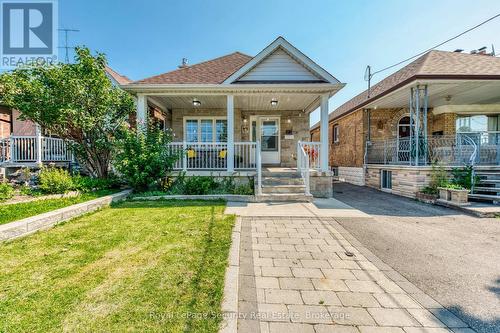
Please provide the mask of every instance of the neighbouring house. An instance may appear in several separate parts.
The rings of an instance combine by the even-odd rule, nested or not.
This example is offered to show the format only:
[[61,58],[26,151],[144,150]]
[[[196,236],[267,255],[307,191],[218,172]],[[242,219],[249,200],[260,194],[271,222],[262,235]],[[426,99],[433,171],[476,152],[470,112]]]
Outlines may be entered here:
[[[37,167],[45,163],[54,163],[61,166],[67,165],[72,159],[72,155],[68,150],[64,141],[48,132],[43,128],[38,126],[34,122],[20,119],[20,111],[0,105],[0,169],[2,169],[2,175],[6,168],[13,172],[21,167]],[[106,74],[114,85],[119,86],[132,82],[129,78],[118,73],[106,65]],[[149,104],[148,107],[151,119],[162,127],[164,127],[165,117],[158,107],[153,104]],[[135,126],[135,117],[131,115],[130,123]],[[37,149],[40,145],[42,149]]]
[[[439,163],[449,170],[454,166],[473,165],[475,174],[481,178],[468,197],[499,200],[500,165],[500,58],[482,52],[471,54],[456,52],[430,51],[342,105],[330,114],[329,126],[330,164],[341,179],[357,185],[364,185],[409,197],[415,197],[418,191],[429,184],[432,164]],[[321,129],[316,125],[311,128],[311,141],[319,140]]]
[[[154,122],[172,130],[175,140],[166,148],[179,152],[182,156],[174,167],[179,172],[185,172],[187,176],[198,175],[207,175],[242,178],[255,177],[256,194],[285,200],[309,198],[310,194],[327,197],[332,195],[331,174],[328,164],[328,99],[345,85],[283,38],[279,37],[253,57],[237,52],[189,66],[185,60],[177,70],[136,81],[132,81],[108,68],[108,73],[113,82],[136,97],[137,111],[131,122],[139,127]],[[319,107],[324,135],[319,142],[309,143],[309,114]]]

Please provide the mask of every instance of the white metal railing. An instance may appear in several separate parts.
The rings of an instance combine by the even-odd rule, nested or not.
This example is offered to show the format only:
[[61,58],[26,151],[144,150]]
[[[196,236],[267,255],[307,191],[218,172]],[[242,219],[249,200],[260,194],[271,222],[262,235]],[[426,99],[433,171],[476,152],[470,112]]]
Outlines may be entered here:
[[256,168],[256,152],[257,142],[234,142],[234,155],[235,153],[234,164],[235,162],[234,169],[237,170],[252,170]]
[[301,176],[304,181],[305,187],[305,191],[306,195],[310,195],[310,161],[311,159],[308,151],[306,151],[306,147],[310,147],[303,142],[299,141],[297,145],[297,169]]
[[262,165],[261,160],[262,162],[261,155],[261,146],[260,141],[257,141],[256,146],[256,154],[257,174],[257,195],[262,195]]
[[[72,155],[66,143],[63,139],[39,136],[11,136],[8,138],[0,140],[0,162],[25,163],[33,163],[71,161],[72,159]],[[41,150],[38,150],[39,146],[41,146]]]
[[57,138],[46,137],[42,137],[41,140],[42,149],[42,153],[41,157],[42,161],[72,161],[72,156],[71,151],[69,150],[65,141],[61,139]]
[[297,145],[301,146],[308,157],[309,165],[310,169],[317,170],[321,170],[320,162],[321,150],[321,143],[319,142],[307,142],[299,141]]
[[[174,142],[167,145],[167,149],[174,154],[179,154],[180,158],[176,162],[174,166],[174,170],[227,170],[228,146],[227,142],[213,143],[200,143],[178,142]],[[234,170],[256,170],[256,150],[257,144],[254,142],[234,142]]]

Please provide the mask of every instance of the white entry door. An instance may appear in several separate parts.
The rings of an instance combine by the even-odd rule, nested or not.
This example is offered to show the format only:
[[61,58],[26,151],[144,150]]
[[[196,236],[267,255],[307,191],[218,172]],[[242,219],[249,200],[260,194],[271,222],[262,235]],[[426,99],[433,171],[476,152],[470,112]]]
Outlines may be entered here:
[[261,150],[262,164],[280,164],[280,117],[264,116],[260,116],[258,117],[252,117],[252,141],[256,141],[257,138],[261,143]]

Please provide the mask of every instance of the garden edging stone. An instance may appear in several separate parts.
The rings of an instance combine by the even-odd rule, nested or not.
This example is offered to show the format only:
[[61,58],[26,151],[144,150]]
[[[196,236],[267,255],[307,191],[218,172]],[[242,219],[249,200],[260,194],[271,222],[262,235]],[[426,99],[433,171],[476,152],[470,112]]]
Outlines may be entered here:
[[8,223],[0,226],[0,241],[4,241],[24,236],[36,232],[36,231],[49,228],[61,222],[65,221],[110,205],[112,202],[116,202],[127,198],[131,191],[132,190],[125,190],[114,194],[105,196],[84,202],[30,217],[20,220]]

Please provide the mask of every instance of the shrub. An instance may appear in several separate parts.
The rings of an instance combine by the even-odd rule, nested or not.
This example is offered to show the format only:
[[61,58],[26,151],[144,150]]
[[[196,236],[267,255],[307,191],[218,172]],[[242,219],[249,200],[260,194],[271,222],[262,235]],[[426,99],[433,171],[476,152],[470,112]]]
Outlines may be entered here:
[[215,180],[212,176],[193,176],[191,177],[187,177],[184,183],[184,194],[189,195],[204,195],[210,193],[217,188],[219,184]]
[[[453,168],[452,171],[453,178],[451,183],[459,186],[465,189],[471,189],[472,185],[472,173],[473,169],[472,166],[465,166],[467,167],[459,168]],[[478,177],[476,175],[475,180],[477,182]]]
[[423,188],[419,191],[422,193],[432,195],[436,195],[438,193],[438,189],[430,186],[428,186]]
[[0,201],[4,201],[9,199],[13,197],[14,190],[12,186],[9,184],[5,182],[0,182]]
[[437,194],[437,188],[440,187],[446,187],[449,183],[448,174],[441,165],[435,164],[433,164],[432,167],[431,175],[431,179],[429,185],[429,187],[436,191]]
[[176,160],[180,158],[180,154],[174,153],[167,149],[167,144],[171,142],[171,134],[156,127],[151,127],[145,133],[131,129],[122,129],[119,134],[119,138],[117,144],[118,148],[115,157],[114,165],[119,173],[129,185],[138,191],[143,191],[149,189],[157,189],[161,187],[162,183],[171,171]]
[[73,189],[74,189],[74,185],[73,180],[71,176],[68,171],[60,168],[42,168],[39,175],[39,187],[42,192],[50,194],[56,194],[65,193]]
[[253,185],[252,187],[250,183],[248,184],[237,185],[232,193],[234,194],[241,195],[252,195],[254,194],[254,190]]
[[105,178],[97,178],[85,176],[77,175],[72,178],[74,185],[74,189],[75,189],[81,192],[88,192],[116,188],[119,186],[119,181],[116,177],[112,176]]

